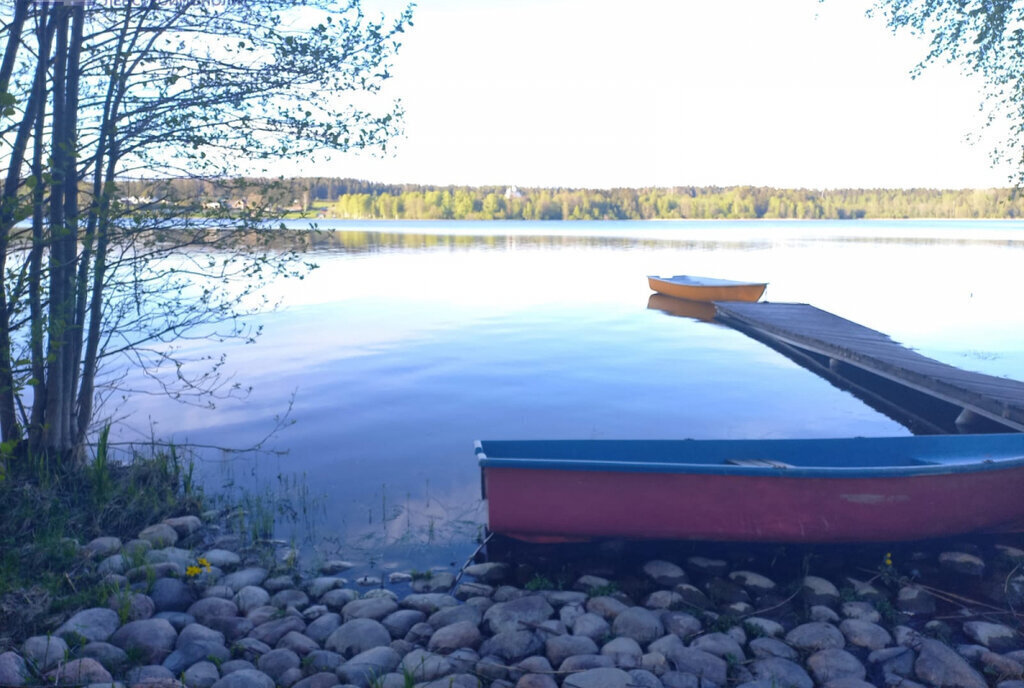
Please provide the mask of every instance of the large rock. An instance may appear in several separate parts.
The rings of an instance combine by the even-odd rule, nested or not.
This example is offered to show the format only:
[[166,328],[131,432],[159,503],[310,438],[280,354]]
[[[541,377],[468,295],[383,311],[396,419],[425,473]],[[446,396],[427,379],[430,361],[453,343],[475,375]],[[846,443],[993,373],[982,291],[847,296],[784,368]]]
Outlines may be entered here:
[[563,681],[563,688],[626,688],[632,685],[630,674],[620,669],[614,668],[596,668],[569,675]]
[[226,575],[220,579],[219,584],[230,587],[235,592],[237,592],[246,586],[259,586],[266,580],[269,574],[266,569],[258,567],[251,567],[234,572]]
[[586,611],[590,613],[596,614],[609,621],[613,621],[616,616],[630,607],[620,600],[610,596],[605,595],[591,598],[586,603]]
[[344,605],[342,612],[343,618],[347,621],[362,618],[381,620],[398,609],[398,604],[394,601],[388,598],[370,598],[354,600]]
[[158,549],[173,546],[179,539],[178,533],[170,526],[164,523],[159,523],[148,527],[142,530],[138,535],[139,539],[149,542],[153,548]]
[[331,634],[341,626],[341,618],[339,614],[333,613],[327,613],[310,622],[304,632],[309,637],[318,643],[322,645]]
[[577,672],[598,668],[614,668],[615,664],[614,659],[606,655],[594,654],[586,654],[582,655],[573,655],[567,658],[559,665],[557,670],[559,674],[565,675]]
[[247,618],[235,616],[226,616],[224,617],[215,617],[208,619],[207,624],[210,628],[217,630],[224,634],[226,641],[231,642],[235,641],[245,636],[254,629],[254,624]]
[[665,634],[664,626],[656,613],[643,607],[631,607],[617,614],[612,623],[612,631],[614,635],[629,637],[643,646]]
[[658,590],[653,592],[644,600],[643,605],[647,608],[654,610],[666,610],[684,605],[684,597],[679,592],[668,590]]
[[162,664],[173,676],[177,676],[196,663],[203,660],[214,660],[221,662],[231,659],[231,653],[223,644],[208,640],[199,640],[177,644],[175,650],[166,657]]
[[691,648],[682,648],[665,655],[669,662],[678,671],[694,674],[720,686],[725,685],[727,676],[728,665],[726,661],[710,653]]
[[493,655],[501,658],[510,663],[518,661],[528,656],[539,653],[544,645],[535,632],[523,630],[517,631],[508,631],[496,634],[483,642],[479,651],[481,656]]
[[791,647],[785,643],[774,638],[764,637],[752,639],[749,643],[750,650],[755,658],[761,659],[775,657],[790,660],[794,660],[798,657],[798,653]]
[[768,618],[753,616],[755,617],[747,617],[743,622],[745,628],[751,628],[762,637],[777,637],[783,635],[785,630],[782,624]]
[[268,675],[260,671],[253,669],[242,669],[226,675],[213,684],[212,688],[275,688],[275,683]]
[[375,647],[386,646],[391,642],[391,635],[380,622],[372,619],[355,619],[342,625],[327,638],[324,644],[325,649],[330,650],[349,658]]
[[319,650],[321,645],[303,633],[295,631],[291,631],[281,638],[276,645],[276,649],[288,649],[303,657],[314,651]]
[[[467,604],[463,604],[455,607],[448,607],[431,614],[427,620],[428,623],[435,628],[439,628],[459,622],[466,621],[478,626],[481,622],[483,617],[483,612],[476,608]],[[398,614],[406,613],[411,614],[422,614],[413,610],[401,610],[390,615],[386,618],[391,618]]]
[[299,657],[295,652],[285,649],[275,649],[261,656],[257,661],[257,666],[259,670],[265,673],[273,679],[278,684],[282,683],[281,678],[285,673],[291,669],[299,668],[301,661]]
[[968,621],[963,624],[964,633],[974,641],[998,653],[1008,652],[1021,648],[1021,643],[1017,634],[1013,629],[1006,625],[982,621]]
[[421,649],[415,649],[403,658],[400,665],[403,673],[412,676],[416,682],[432,681],[452,672],[451,664],[443,657]]
[[483,616],[483,623],[492,634],[528,629],[530,630],[549,618],[554,614],[554,609],[542,595],[530,595],[506,602],[495,604],[486,611]]
[[545,655],[552,666],[558,667],[568,656],[584,654],[594,654],[598,652],[598,648],[594,640],[586,636],[561,635],[547,638],[545,642]]
[[237,607],[239,612],[244,615],[259,607],[268,605],[270,601],[270,595],[266,590],[261,587],[253,585],[249,585],[241,588],[234,595],[233,600]]
[[173,528],[180,538],[186,537],[199,530],[202,525],[202,521],[196,515],[183,515],[185,516],[173,517],[164,519],[163,523]]
[[319,602],[333,611],[341,612],[344,606],[355,600],[359,599],[358,593],[354,590],[346,588],[334,588],[326,592],[320,596]]
[[473,564],[465,568],[465,573],[484,583],[491,584],[499,584],[503,582],[508,575],[509,569],[508,565],[500,562],[486,562],[488,563]]
[[864,666],[856,657],[842,649],[831,648],[819,651],[810,656],[806,663],[814,680],[821,684],[826,684],[834,680],[852,678],[862,681],[866,676],[866,670]]
[[[124,651],[109,643],[96,641],[88,643],[80,648],[77,653],[78,658],[88,657],[98,661],[109,671],[113,673],[120,671],[127,663],[128,659],[127,655]],[[4,685],[1,680],[0,685]]]
[[930,616],[936,612],[936,603],[934,597],[929,593],[920,587],[913,585],[909,585],[903,587],[898,591],[896,605],[899,610],[909,614]]
[[401,660],[401,656],[393,649],[389,647],[377,647],[358,654],[336,668],[338,676],[346,683],[364,687],[377,677],[393,671],[397,668]]
[[189,688],[210,688],[220,679],[220,674],[217,667],[213,662],[207,661],[201,661],[194,664],[185,671],[183,675],[184,684]]
[[47,679],[57,685],[85,685],[97,683],[109,683],[113,680],[111,674],[96,660],[89,658],[82,658],[69,661],[45,675]]
[[939,641],[927,638],[921,638],[918,656],[914,664],[915,675],[923,682],[941,688],[987,688],[987,683],[980,673],[975,670],[959,655],[955,651]]
[[736,640],[727,634],[719,632],[714,632],[695,638],[689,647],[713,654],[730,662],[740,662],[744,660],[745,656],[742,648]]
[[404,608],[411,609],[415,609],[429,615],[443,608],[459,605],[459,601],[451,595],[440,593],[414,593],[407,596],[401,600],[400,605]]
[[427,593],[447,591],[453,587],[455,582],[455,574],[445,571],[433,572],[427,577],[416,578],[411,585],[411,589],[416,593]]
[[558,688],[558,684],[550,674],[538,674],[528,673],[519,678],[515,685],[515,688]]
[[215,548],[204,552],[202,556],[211,566],[219,568],[226,571],[230,571],[238,567],[241,563],[241,559],[238,554],[228,550]]
[[287,615],[281,618],[268,621],[255,627],[248,635],[271,646],[276,645],[288,632],[301,632],[305,630],[306,624],[300,617]]
[[178,688],[177,682],[172,672],[160,665],[147,665],[132,668],[125,674],[125,682],[133,687],[140,686],[145,686],[145,688]]
[[963,552],[948,551],[942,552],[939,556],[939,563],[942,568],[955,574],[962,576],[967,576],[979,578],[984,574],[985,568],[985,562],[980,558],[974,555]]
[[840,623],[839,627],[849,644],[871,650],[877,650],[891,645],[893,641],[888,631],[874,623],[857,619],[846,619]]
[[131,655],[136,654],[147,664],[159,664],[172,652],[178,634],[168,621],[156,618],[129,622],[117,630],[110,638],[110,642]]
[[346,660],[339,654],[328,650],[315,650],[305,657],[304,662],[309,670],[316,672],[322,672],[326,671],[333,672]]
[[877,610],[873,604],[863,601],[849,601],[842,604],[841,611],[844,617],[866,621],[873,623],[878,623],[881,619],[881,615]]
[[27,639],[22,646],[22,655],[43,671],[49,671],[68,656],[69,648],[67,644],[62,638],[55,636],[34,636]]
[[281,609],[293,608],[297,610],[306,608],[309,604],[309,598],[307,594],[299,589],[289,588],[275,592],[269,603]]
[[293,685],[292,688],[332,688],[340,684],[338,676],[332,672],[318,672],[306,677]]
[[741,585],[750,592],[758,596],[776,589],[776,583],[770,579],[762,575],[755,572],[742,570],[729,573],[729,579]]
[[120,622],[116,612],[106,608],[92,608],[78,612],[56,630],[54,635],[66,638],[72,634],[79,636],[90,642],[98,642],[107,641],[110,637],[120,626]]
[[647,576],[657,584],[664,587],[669,588],[679,584],[688,582],[688,578],[684,570],[676,564],[662,560],[651,560],[644,564],[643,571]]
[[213,619],[223,617],[234,617],[238,616],[238,607],[233,601],[217,597],[206,597],[195,602],[187,609],[187,613],[194,617],[201,624],[210,626]]
[[155,612],[174,611],[185,612],[196,600],[191,588],[187,584],[176,578],[161,578],[155,581],[149,594],[154,606]]
[[754,677],[764,685],[774,688],[814,688],[814,681],[801,666],[789,660],[777,657],[771,657],[754,661],[748,668]]
[[840,594],[835,585],[826,579],[820,577],[808,575],[804,577],[802,584],[802,589],[804,601],[807,606],[822,605],[831,607],[836,605],[840,599]]
[[587,612],[577,617],[571,625],[572,629],[574,635],[588,637],[596,641],[602,639],[609,634],[610,628],[610,624],[602,617],[596,614]]
[[0,686],[24,686],[30,676],[30,673],[24,659],[14,652],[10,651],[0,654]]
[[822,622],[811,622],[795,627],[785,637],[786,642],[796,648],[809,652],[833,648],[843,648],[845,644],[845,639],[841,631],[831,624]]
[[621,637],[613,639],[601,647],[600,654],[609,657],[613,659],[617,667],[628,671],[641,667],[643,652],[641,647],[635,640],[625,637]]
[[664,626],[666,633],[670,633],[678,636],[684,640],[701,632],[702,628],[702,624],[697,618],[690,614],[684,612],[674,611],[670,611],[661,613],[660,618]]
[[460,648],[477,648],[481,642],[481,634],[476,624],[470,621],[460,621],[437,630],[431,637],[428,644],[428,651],[448,654]]

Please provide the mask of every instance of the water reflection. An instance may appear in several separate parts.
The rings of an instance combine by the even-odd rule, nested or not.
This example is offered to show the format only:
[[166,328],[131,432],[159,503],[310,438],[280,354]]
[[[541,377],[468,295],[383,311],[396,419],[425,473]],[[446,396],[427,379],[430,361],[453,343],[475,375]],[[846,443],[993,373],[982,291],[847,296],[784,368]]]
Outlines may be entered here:
[[647,308],[651,310],[658,310],[670,315],[695,319],[709,322],[715,319],[715,306],[709,302],[701,302],[678,298],[654,292],[649,298]]
[[[159,396],[137,396],[127,405],[137,426],[157,418],[156,435],[209,444],[244,447],[263,434],[294,393],[293,425],[268,447],[289,452],[285,457],[238,466],[235,484],[276,484],[278,474],[305,473],[311,490],[323,496],[324,520],[320,532],[335,535],[342,553],[430,566],[438,541],[468,548],[480,524],[478,474],[471,448],[473,439],[614,438],[742,438],[907,435],[903,426],[755,340],[704,320],[710,314],[665,317],[679,306],[650,295],[646,274],[740,275],[771,283],[768,299],[810,303],[885,333],[931,357],[954,365],[1024,380],[1024,311],[1015,304],[1024,223],[945,223],[931,229],[919,223],[606,223],[320,223],[344,230],[331,234],[307,233],[303,240],[321,267],[302,281],[274,281],[271,298],[286,303],[282,310],[259,317],[265,333],[255,346],[229,346],[227,369],[255,390],[245,400],[226,400],[213,412],[178,405]],[[204,469],[211,486],[222,482],[212,462]],[[221,351],[218,343],[193,343],[192,348]]]

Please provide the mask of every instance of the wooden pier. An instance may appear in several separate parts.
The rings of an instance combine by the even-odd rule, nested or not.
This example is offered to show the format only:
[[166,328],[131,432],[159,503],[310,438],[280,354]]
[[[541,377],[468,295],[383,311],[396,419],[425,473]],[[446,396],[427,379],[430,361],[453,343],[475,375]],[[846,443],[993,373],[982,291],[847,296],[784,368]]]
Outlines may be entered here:
[[716,319],[769,345],[841,387],[850,391],[876,408],[919,433],[995,431],[1024,431],[1024,382],[967,371],[937,361],[906,348],[882,333],[806,304],[717,302]]

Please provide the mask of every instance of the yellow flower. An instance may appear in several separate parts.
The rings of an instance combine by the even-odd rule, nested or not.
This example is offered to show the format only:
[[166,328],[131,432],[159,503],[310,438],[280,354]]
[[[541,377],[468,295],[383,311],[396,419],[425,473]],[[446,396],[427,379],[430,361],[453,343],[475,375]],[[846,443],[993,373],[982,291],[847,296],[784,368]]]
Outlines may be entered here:
[[198,566],[188,566],[185,573],[187,577],[194,577],[200,574],[201,570]]
[[884,561],[884,564],[889,567],[893,566],[892,554],[890,553],[886,553]]
[[197,561],[199,565],[205,569],[208,573],[211,569],[211,566],[208,560],[205,558],[200,557]]

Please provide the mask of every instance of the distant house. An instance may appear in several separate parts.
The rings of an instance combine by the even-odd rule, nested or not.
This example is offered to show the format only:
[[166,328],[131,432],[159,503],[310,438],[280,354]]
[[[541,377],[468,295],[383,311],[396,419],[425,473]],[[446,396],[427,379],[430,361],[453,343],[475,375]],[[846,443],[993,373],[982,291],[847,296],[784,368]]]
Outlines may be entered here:
[[207,201],[202,204],[203,209],[219,209],[223,208],[223,202],[218,200],[214,200],[212,201]]
[[140,197],[136,196],[129,196],[127,197],[122,197],[118,200],[127,205],[148,205],[153,203],[155,199],[151,197],[145,196]]
[[516,186],[510,186],[506,188],[504,195],[506,200],[522,198],[523,195]]

